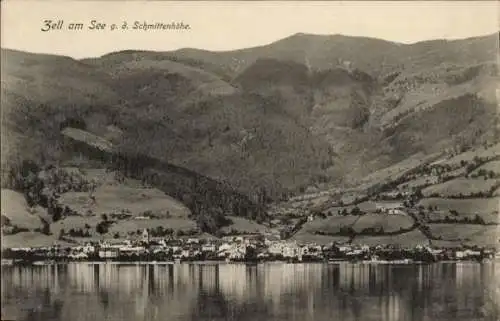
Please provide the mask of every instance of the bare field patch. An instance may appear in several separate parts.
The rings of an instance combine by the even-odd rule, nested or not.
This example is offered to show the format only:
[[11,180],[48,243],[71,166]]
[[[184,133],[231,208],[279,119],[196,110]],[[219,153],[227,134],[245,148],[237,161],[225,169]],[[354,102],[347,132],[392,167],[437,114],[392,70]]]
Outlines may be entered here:
[[308,232],[302,231],[300,231],[300,232],[293,236],[292,239],[298,242],[303,243],[314,243],[322,245],[326,245],[332,243],[346,243],[349,239],[348,237],[340,236],[330,236],[313,234]]
[[463,247],[464,243],[460,241],[449,241],[437,240],[433,240],[432,239],[431,244],[433,247],[442,248],[459,248]]
[[425,176],[423,176],[400,184],[397,188],[399,190],[405,191],[409,191],[414,190],[432,183],[434,179],[433,177]]
[[370,201],[366,201],[356,205],[344,206],[337,206],[331,207],[324,211],[322,212],[326,213],[330,212],[334,215],[338,215],[340,210],[341,213],[344,209],[349,213],[356,207],[360,209],[361,211],[366,212],[375,212],[377,208],[376,204],[378,203]]
[[419,205],[424,207],[427,211],[431,209],[430,213],[428,213],[428,221],[433,221],[444,220],[447,218],[453,220],[462,220],[466,219],[473,220],[478,216],[486,223],[496,223],[500,222],[499,208],[500,204],[500,198],[458,199],[432,198],[420,200]]
[[355,222],[359,219],[359,216],[333,216],[325,219],[317,219],[311,222],[308,222],[304,224],[301,231],[311,233],[319,232],[331,234],[339,233],[342,227],[352,227]]
[[480,178],[457,178],[446,182],[435,185],[430,186],[422,190],[422,194],[426,197],[436,194],[442,197],[457,197],[461,195],[468,196],[468,195],[480,193],[487,194],[490,192],[491,188],[498,184],[500,180],[492,179],[487,180]]
[[195,222],[191,220],[187,219],[177,218],[171,218],[169,219],[160,219],[138,220],[134,219],[123,221],[119,221],[115,223],[110,226],[108,234],[112,235],[117,232],[121,234],[132,232],[137,232],[137,230],[152,229],[156,228],[160,226],[164,228],[164,229],[183,230],[195,229],[197,226]]
[[489,172],[492,171],[497,174],[500,173],[500,160],[496,161],[491,161],[486,163],[482,165],[471,173],[472,174],[478,174],[481,170]]
[[10,225],[22,228],[26,228],[31,230],[42,227],[42,222],[40,218],[46,210],[40,207],[30,208],[27,203],[22,193],[7,189],[1,189],[1,207],[2,215],[6,216],[10,221]]
[[496,156],[500,156],[500,143],[494,145],[487,148],[481,147],[462,153],[448,159],[443,160],[438,163],[444,165],[458,166],[463,161],[468,162],[472,162],[475,157],[486,158],[492,158]]
[[364,229],[369,228],[373,228],[378,229],[382,228],[384,232],[396,232],[401,229],[406,229],[410,228],[413,224],[413,220],[409,217],[405,215],[396,215],[374,214],[367,214],[362,216],[355,222],[353,227],[356,232],[360,232]]
[[221,231],[224,232],[229,232],[234,229],[235,230],[239,232],[246,233],[263,233],[267,231],[268,229],[267,227],[259,224],[255,222],[241,217],[230,216],[226,217],[234,223],[230,225],[222,228]]
[[69,246],[72,244],[64,241],[57,240],[57,236],[53,235],[46,235],[41,233],[35,232],[23,232],[12,235],[6,235],[2,236],[2,248],[25,247],[40,247],[51,246],[57,244],[63,246]]
[[491,214],[497,215],[495,212],[498,212],[500,204],[500,197],[495,197],[491,198],[482,198],[460,199],[434,198],[425,198],[419,201],[418,206],[422,206],[426,208],[430,207],[435,208],[440,211],[455,211],[461,214],[474,214],[478,213]]
[[352,242],[354,244],[366,245],[370,246],[385,245],[397,245],[403,247],[413,247],[417,245],[427,245],[429,242],[425,235],[424,235],[418,230],[415,230],[402,234],[387,236],[365,236],[359,235],[354,238]]
[[446,241],[460,241],[468,244],[482,246],[487,246],[498,245],[500,240],[500,226],[487,226],[468,224],[429,224],[431,232],[434,236],[439,236]]
[[63,229],[66,234],[72,229],[77,230],[88,231],[91,236],[100,235],[96,231],[96,225],[103,220],[98,216],[90,216],[85,217],[79,216],[68,216],[56,222],[53,222],[50,226],[50,231],[57,237]]
[[468,214],[464,214],[464,213],[456,215],[452,215],[449,211],[438,211],[436,212],[432,212],[427,215],[427,222],[432,223],[441,223],[447,219],[454,221],[460,221],[464,222],[464,220],[469,220],[468,222],[470,223],[475,221],[477,216],[481,218],[485,224],[495,224],[500,222],[500,217],[497,213],[491,214],[486,213]]
[[127,213],[133,216],[139,216],[148,211],[160,217],[187,217],[190,213],[189,209],[179,202],[157,189],[151,188],[144,188],[130,187],[122,185],[115,186],[100,186],[93,194],[95,202],[91,199],[91,195],[86,192],[71,192],[61,195],[60,203],[83,215],[90,214],[94,214]]

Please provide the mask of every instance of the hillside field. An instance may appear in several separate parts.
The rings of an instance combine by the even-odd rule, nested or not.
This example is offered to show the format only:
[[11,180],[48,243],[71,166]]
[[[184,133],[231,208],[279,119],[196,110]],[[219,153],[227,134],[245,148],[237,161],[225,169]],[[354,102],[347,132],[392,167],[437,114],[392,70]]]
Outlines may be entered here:
[[377,228],[375,229],[383,228],[383,232],[396,232],[401,229],[406,229],[410,228],[413,224],[413,220],[409,217],[405,215],[396,215],[374,214],[367,214],[362,216],[354,223],[353,227],[356,232],[360,232],[364,229],[369,228]]
[[496,174],[500,174],[500,160],[498,161],[491,161],[484,164],[475,170],[470,173],[473,174],[477,174],[482,170],[488,171],[488,172],[492,171]]
[[181,203],[157,189],[151,188],[147,188],[131,187],[123,185],[117,185],[115,186],[102,186],[97,188],[93,194],[95,202],[91,201],[89,192],[69,192],[61,195],[60,201],[63,206],[67,206],[74,211],[82,215],[86,215],[89,213],[97,215],[115,213],[126,213],[135,216],[139,216],[148,211],[159,217],[189,217],[190,211]]
[[395,245],[405,247],[413,247],[419,245],[428,245],[429,242],[426,236],[422,234],[419,230],[414,230],[403,234],[387,236],[364,236],[358,235],[353,239],[352,244],[356,244],[372,246],[383,245]]
[[325,219],[315,219],[314,221],[305,223],[300,231],[309,233],[320,232],[331,234],[340,233],[340,228],[345,227],[352,227],[355,223],[360,217],[358,216],[332,216]]
[[1,189],[1,207],[2,215],[6,217],[10,220],[10,225],[33,230],[33,229],[42,228],[42,222],[40,217],[43,217],[44,209],[40,207],[30,208],[25,199],[23,194],[9,189]]
[[224,234],[235,230],[239,233],[247,233],[251,234],[254,233],[264,233],[270,230],[266,227],[251,220],[246,219],[241,217],[231,216],[226,217],[231,220],[232,224],[228,226],[222,227],[221,230]]
[[298,242],[306,242],[306,243],[310,242],[322,245],[327,245],[331,243],[337,243],[342,244],[348,242],[349,238],[348,237],[338,236],[332,236],[312,234],[312,233],[304,231],[300,231],[292,237],[292,240],[294,240]]
[[467,218],[470,220],[475,220],[477,216],[481,217],[484,222],[488,224],[493,223],[500,223],[500,216],[498,211],[500,204],[498,198],[470,199],[453,199],[432,198],[428,199],[424,199],[419,202],[419,206],[423,206],[427,213],[427,220],[431,222],[441,220],[445,220],[447,216],[450,220],[463,220]]
[[144,229],[153,229],[161,226],[165,229],[182,230],[196,229],[196,224],[193,220],[178,218],[173,218],[169,219],[168,218],[164,219],[158,219],[138,220],[134,219],[119,221],[111,226],[109,230],[109,234],[112,235],[117,232],[123,235],[124,233],[135,232],[138,230],[142,231]]
[[434,208],[437,207],[437,210],[442,211],[449,211],[453,210],[461,214],[474,214],[478,213],[483,214],[490,214],[494,215],[498,214],[500,203],[500,197],[495,197],[493,198],[482,198],[460,199],[434,198],[425,198],[419,201],[418,206],[422,206],[426,208],[430,206]]
[[429,224],[431,232],[434,236],[440,235],[444,241],[458,241],[473,245],[484,246],[500,246],[500,231],[499,226],[486,226],[467,224]]
[[57,236],[53,235],[46,235],[36,232],[22,232],[12,235],[3,235],[1,244],[2,248],[23,247],[38,247],[51,246],[55,244],[62,246],[70,246],[73,244],[63,241],[57,240]]
[[500,143],[498,143],[486,148],[481,146],[459,154],[455,156],[448,159],[442,160],[438,162],[440,165],[444,165],[459,166],[462,161],[469,162],[469,163],[473,161],[475,157],[484,158],[493,158],[500,155]]
[[331,214],[336,215],[340,212],[341,212],[345,210],[349,213],[356,207],[360,209],[361,211],[369,213],[371,212],[375,212],[377,208],[377,206],[376,208],[377,202],[370,201],[366,201],[355,205],[345,206],[335,206],[328,208],[322,212],[327,213],[333,213]]
[[500,180],[493,179],[473,178],[465,178],[461,177],[439,184],[433,185],[423,189],[422,193],[425,197],[429,197],[436,194],[443,198],[450,197],[457,197],[461,195],[467,196],[475,194],[480,193],[487,195],[493,187],[498,186]]

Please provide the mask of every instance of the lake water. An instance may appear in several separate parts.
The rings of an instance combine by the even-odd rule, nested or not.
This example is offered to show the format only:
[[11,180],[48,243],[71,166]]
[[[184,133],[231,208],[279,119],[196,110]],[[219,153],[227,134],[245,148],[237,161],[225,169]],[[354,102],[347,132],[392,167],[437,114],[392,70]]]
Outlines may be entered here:
[[104,320],[119,321],[160,320],[164,321],[197,320],[255,320],[259,321],[276,320],[334,320],[392,321],[399,320],[498,320],[500,307],[500,265],[491,263],[442,263],[427,265],[412,265],[312,264],[268,264],[249,266],[236,264],[204,265],[187,264],[165,265],[92,264],[84,263],[61,265],[24,267],[16,266],[2,267],[2,320],[52,320],[93,321]]

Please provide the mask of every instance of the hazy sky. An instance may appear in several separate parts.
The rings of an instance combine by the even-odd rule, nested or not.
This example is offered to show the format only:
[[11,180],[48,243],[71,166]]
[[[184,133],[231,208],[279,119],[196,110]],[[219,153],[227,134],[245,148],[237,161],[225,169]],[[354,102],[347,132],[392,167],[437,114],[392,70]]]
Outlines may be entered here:
[[[190,47],[212,50],[229,50],[266,44],[299,32],[319,34],[338,34],[373,37],[406,43],[439,38],[456,39],[488,34],[499,30],[500,7],[498,1],[422,2],[356,2],[352,1],[324,2],[170,2],[128,1],[94,2],[88,1],[2,1],[1,38],[1,47],[43,53],[51,53],[71,56],[77,58],[96,56],[123,49],[168,50]],[[108,30],[111,24],[121,25],[125,20],[130,26],[134,21],[161,22],[183,22],[192,26],[190,31],[178,31]],[[55,30],[42,33],[43,21],[47,19],[64,21],[63,28],[67,28],[70,22],[86,24],[83,31]],[[100,31],[86,29],[92,19],[107,23],[107,29]]]

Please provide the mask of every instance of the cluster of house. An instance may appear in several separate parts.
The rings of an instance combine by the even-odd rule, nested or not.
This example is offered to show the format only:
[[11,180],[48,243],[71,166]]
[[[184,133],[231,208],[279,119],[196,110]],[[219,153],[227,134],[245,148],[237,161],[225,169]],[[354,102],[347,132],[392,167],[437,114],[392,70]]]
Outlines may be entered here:
[[149,238],[146,230],[141,239],[133,241],[103,241],[70,247],[55,246],[42,248],[10,248],[10,256],[14,259],[28,259],[45,260],[49,259],[78,260],[100,260],[167,261],[195,261],[204,260],[227,261],[273,261],[277,260],[290,261],[314,261],[345,260],[393,261],[397,260],[406,262],[419,261],[490,259],[500,258],[499,253],[492,249],[437,249],[426,246],[419,246],[405,249],[391,246],[384,246],[380,245],[372,247],[366,245],[340,244],[319,245],[312,243],[302,243],[257,235],[239,236],[231,236],[220,239],[209,239],[191,238],[179,239]]
[[402,203],[398,202],[381,202],[376,204],[376,208],[377,212],[378,212],[391,215],[406,215],[406,209]]

